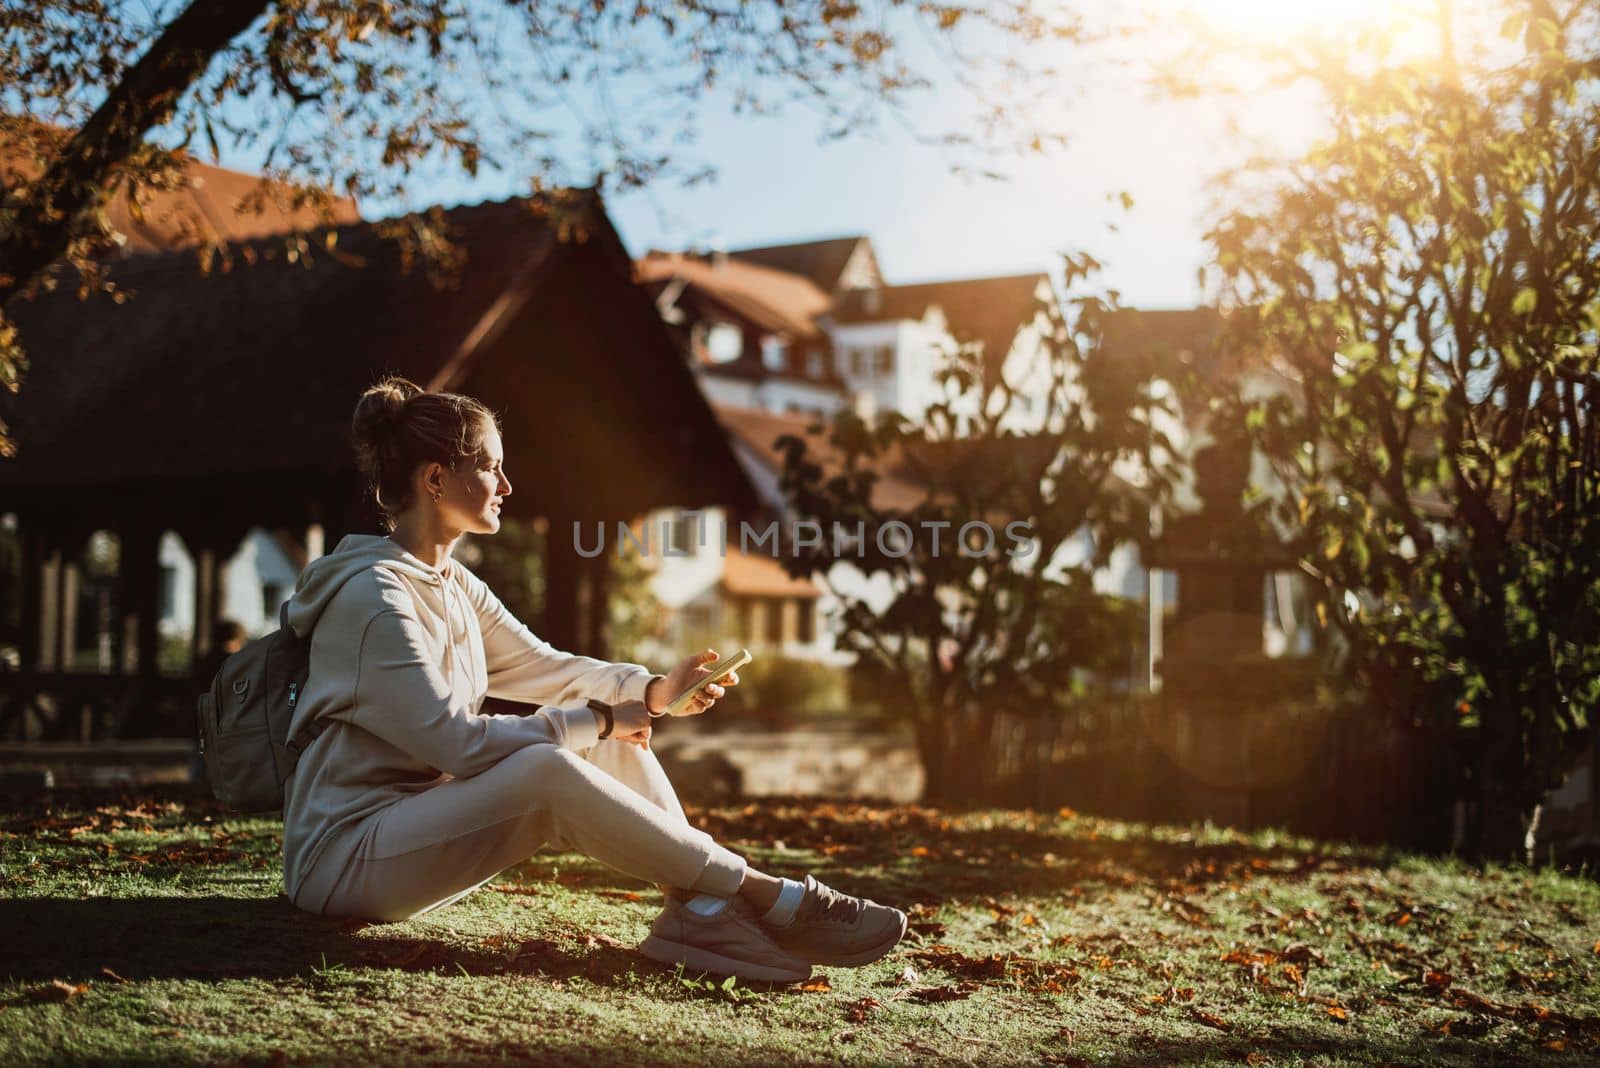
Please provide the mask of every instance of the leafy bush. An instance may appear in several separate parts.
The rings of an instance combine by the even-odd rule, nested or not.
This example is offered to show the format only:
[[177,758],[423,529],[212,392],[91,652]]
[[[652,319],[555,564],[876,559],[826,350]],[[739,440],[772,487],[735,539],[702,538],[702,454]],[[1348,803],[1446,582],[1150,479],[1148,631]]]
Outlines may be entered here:
[[740,684],[731,689],[724,701],[741,716],[775,726],[790,726],[798,719],[839,711],[850,704],[846,670],[818,662],[782,656],[758,657],[739,672]]

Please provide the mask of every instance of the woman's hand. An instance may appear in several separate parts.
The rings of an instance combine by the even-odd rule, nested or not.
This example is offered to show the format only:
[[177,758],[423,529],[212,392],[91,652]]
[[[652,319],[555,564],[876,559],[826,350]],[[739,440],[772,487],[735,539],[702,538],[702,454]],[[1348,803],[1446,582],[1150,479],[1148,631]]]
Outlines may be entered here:
[[614,739],[648,749],[651,735],[651,716],[643,703],[638,701],[627,701],[611,707],[613,728],[610,737]]
[[[707,649],[688,657],[671,670],[666,677],[653,680],[646,690],[645,704],[651,714],[658,715],[665,713],[669,701],[709,674],[708,666],[719,658],[715,649]],[[726,693],[725,687],[738,685],[738,672],[730,672],[718,682],[707,685],[695,695],[680,715],[697,715],[704,712]]]

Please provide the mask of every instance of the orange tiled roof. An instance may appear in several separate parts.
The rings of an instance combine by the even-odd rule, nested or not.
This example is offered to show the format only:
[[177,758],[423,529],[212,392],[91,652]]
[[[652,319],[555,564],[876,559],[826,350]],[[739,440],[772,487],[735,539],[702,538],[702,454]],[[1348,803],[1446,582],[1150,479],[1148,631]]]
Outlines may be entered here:
[[[253,207],[241,210],[242,204],[262,187],[260,176],[190,160],[179,189],[149,192],[139,219],[135,217],[125,192],[113,200],[106,210],[109,221],[127,240],[119,251],[126,253],[161,251],[213,241],[245,241],[273,234],[359,222],[359,215],[353,199],[335,196],[331,205],[332,219],[325,219],[311,207],[292,207],[292,188],[282,183],[270,183],[257,212]],[[0,186],[37,176],[42,169],[34,153],[13,142],[0,145]]]
[[814,338],[820,333],[815,320],[831,306],[831,298],[809,280],[798,275],[732,259],[713,260],[689,254],[652,251],[636,263],[636,276],[640,282],[648,284],[673,279],[679,279],[709,294],[759,326],[797,338]]
[[[778,438],[786,434],[795,436],[806,442],[808,455],[826,469],[837,470],[842,462],[839,452],[830,445],[826,433],[815,436],[809,433],[809,427],[820,424],[826,426],[827,421],[814,416],[795,413],[775,413],[767,410],[718,405],[712,408],[723,427],[757,453],[770,470],[779,471],[783,468],[783,453],[775,445]],[[873,502],[876,507],[899,510],[913,508],[928,497],[925,488],[899,472],[900,462],[895,458],[885,460],[880,469],[880,478],[874,487]]]
[[746,553],[730,548],[724,560],[722,583],[725,593],[733,595],[777,597],[785,596],[815,598],[820,596],[820,589],[808,578],[795,578],[789,575],[778,562],[769,557]]

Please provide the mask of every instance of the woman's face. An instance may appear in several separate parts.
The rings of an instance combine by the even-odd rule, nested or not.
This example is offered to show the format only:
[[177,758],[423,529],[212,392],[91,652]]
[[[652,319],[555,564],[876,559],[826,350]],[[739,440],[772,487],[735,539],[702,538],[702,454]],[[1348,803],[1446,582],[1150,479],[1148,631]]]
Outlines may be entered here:
[[442,495],[437,503],[448,525],[458,528],[467,533],[490,534],[497,532],[501,524],[500,514],[503,499],[513,491],[503,469],[503,448],[499,433],[492,427],[485,427],[477,460],[467,460],[447,472],[442,480]]

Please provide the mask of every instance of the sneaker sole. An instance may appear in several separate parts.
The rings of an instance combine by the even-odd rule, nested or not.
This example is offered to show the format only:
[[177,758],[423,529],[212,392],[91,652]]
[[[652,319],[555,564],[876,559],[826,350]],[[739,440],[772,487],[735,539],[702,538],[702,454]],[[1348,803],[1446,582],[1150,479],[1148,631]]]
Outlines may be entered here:
[[852,954],[833,956],[820,956],[816,954],[808,954],[807,958],[814,964],[829,966],[859,966],[875,962],[886,955],[895,948],[904,937],[908,926],[908,918],[904,913],[900,913],[900,924],[892,938],[888,938],[876,945]]
[[796,960],[796,966],[787,968],[731,958],[696,947],[670,941],[651,935],[640,944],[639,950],[644,956],[665,964],[680,964],[688,971],[727,975],[754,981],[785,983],[802,982],[811,976],[811,968],[804,962]]

